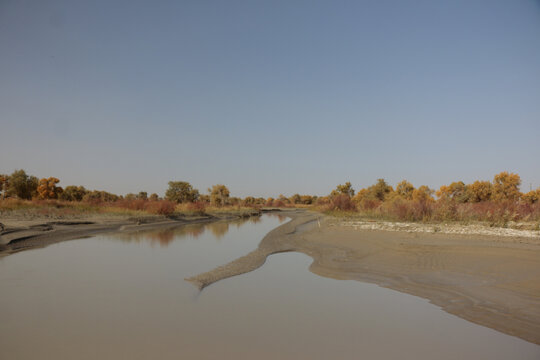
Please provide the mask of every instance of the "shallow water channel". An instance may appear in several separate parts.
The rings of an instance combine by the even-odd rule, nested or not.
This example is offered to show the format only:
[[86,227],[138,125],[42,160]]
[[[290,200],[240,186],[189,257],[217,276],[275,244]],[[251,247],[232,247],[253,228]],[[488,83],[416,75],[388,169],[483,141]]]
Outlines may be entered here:
[[173,230],[110,235],[58,243],[45,248],[17,253],[0,260],[0,359],[360,359],[540,359],[540,346],[477,325],[447,313],[423,299],[364,283],[323,278],[309,272],[310,258],[299,253],[283,253],[270,256],[264,266],[253,272],[218,282],[200,292],[183,278],[213,269],[253,250],[266,233],[287,219],[273,215],[264,215],[261,219],[187,226]]

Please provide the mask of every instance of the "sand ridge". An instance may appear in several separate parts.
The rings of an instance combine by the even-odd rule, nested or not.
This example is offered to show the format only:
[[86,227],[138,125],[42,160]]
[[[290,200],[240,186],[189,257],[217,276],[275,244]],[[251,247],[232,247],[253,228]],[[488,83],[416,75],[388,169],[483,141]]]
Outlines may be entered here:
[[364,281],[424,298],[448,312],[468,320],[540,345],[540,245],[535,242],[521,242],[511,237],[397,232],[365,230],[343,225],[337,220],[314,212],[290,212],[291,221],[273,230],[264,237],[257,249],[234,261],[211,271],[185,279],[201,289],[219,280],[251,271],[263,265],[267,257],[280,252],[295,251],[306,254],[314,260],[309,269],[315,274],[331,278]]

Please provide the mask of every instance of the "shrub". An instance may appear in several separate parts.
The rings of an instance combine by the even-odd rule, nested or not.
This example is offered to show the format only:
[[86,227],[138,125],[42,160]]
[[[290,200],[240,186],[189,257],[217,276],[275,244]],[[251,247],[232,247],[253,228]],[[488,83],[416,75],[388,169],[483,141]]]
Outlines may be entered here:
[[76,186],[70,185],[65,188],[63,192],[59,195],[60,200],[71,201],[81,201],[88,191],[82,186]]
[[199,201],[193,203],[189,203],[187,207],[188,211],[190,211],[200,215],[204,215],[206,212],[206,210],[207,204],[203,202]]
[[176,203],[168,200],[161,200],[157,201],[150,201],[146,202],[145,210],[151,213],[161,215],[165,215],[165,216],[173,214],[175,210]]
[[354,202],[352,201],[350,196],[344,194],[340,194],[331,197],[329,205],[329,210],[355,211],[356,210],[356,206]]

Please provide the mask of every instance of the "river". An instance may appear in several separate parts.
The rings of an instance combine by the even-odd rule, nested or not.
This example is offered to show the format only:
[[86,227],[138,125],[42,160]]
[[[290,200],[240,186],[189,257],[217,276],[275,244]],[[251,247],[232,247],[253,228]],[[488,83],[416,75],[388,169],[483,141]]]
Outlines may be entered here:
[[297,253],[283,253],[270,256],[264,266],[250,273],[220,281],[201,291],[184,279],[226,263],[253,250],[266,233],[288,220],[275,214],[249,220],[185,226],[177,229],[127,234],[114,234],[58,243],[45,248],[20,252],[0,260],[0,359],[360,359],[540,359],[540,347],[522,340],[467,321],[447,313],[423,299],[365,283],[324,278],[309,272],[310,257]]

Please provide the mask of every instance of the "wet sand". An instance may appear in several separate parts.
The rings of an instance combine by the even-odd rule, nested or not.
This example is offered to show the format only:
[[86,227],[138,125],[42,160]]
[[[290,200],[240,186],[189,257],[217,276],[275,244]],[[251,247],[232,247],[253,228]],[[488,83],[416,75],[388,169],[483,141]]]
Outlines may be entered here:
[[43,247],[60,242],[109,233],[129,233],[161,229],[172,229],[191,224],[195,224],[235,220],[243,217],[235,214],[225,214],[221,216],[210,216],[178,217],[174,218],[163,216],[129,217],[123,216],[108,217],[92,216],[76,219],[45,219],[41,218],[29,220],[25,219],[1,219],[2,226],[0,230],[0,258],[21,251]]
[[344,225],[338,220],[314,213],[298,212],[290,213],[291,221],[273,230],[264,237],[256,250],[216,269],[185,279],[201,289],[219,280],[251,271],[263,265],[269,255],[283,252],[294,251],[306,254],[314,260],[309,269],[314,273],[329,278],[363,281],[424,298],[448,312],[470,321],[540,345],[540,244],[537,238],[520,238],[496,236],[414,233],[360,229]]

